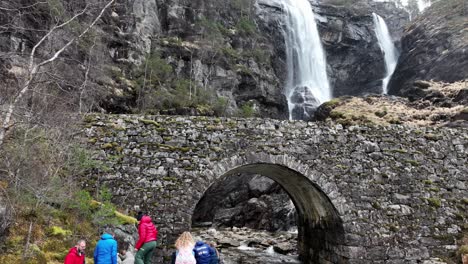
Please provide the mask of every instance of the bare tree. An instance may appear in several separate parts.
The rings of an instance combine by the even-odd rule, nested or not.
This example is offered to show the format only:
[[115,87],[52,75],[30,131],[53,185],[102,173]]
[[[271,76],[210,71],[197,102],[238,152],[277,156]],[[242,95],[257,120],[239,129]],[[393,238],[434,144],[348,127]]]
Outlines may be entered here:
[[[75,14],[70,18],[60,23],[56,23],[52,26],[46,32],[34,46],[28,55],[27,72],[24,80],[18,82],[18,89],[12,99],[10,104],[6,107],[5,111],[0,113],[1,120],[0,135],[0,148],[4,145],[6,133],[15,125],[13,118],[20,102],[28,92],[34,91],[34,81],[41,69],[57,60],[65,50],[90,31],[102,17],[107,9],[116,1],[114,0],[109,0],[100,10],[94,19],[76,36],[67,41],[67,42],[56,51],[49,56],[37,62],[37,50],[58,30],[68,26],[82,16],[88,11],[89,6],[87,5],[79,12]],[[0,7],[0,9],[5,9],[5,7]]]

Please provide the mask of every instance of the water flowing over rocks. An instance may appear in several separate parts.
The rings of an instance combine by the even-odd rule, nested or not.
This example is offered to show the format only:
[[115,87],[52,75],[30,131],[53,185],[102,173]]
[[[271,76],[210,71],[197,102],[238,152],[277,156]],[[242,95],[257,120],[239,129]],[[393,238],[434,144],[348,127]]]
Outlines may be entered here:
[[[284,93],[285,81],[287,77],[286,49],[284,32],[285,12],[281,7],[282,1],[259,0],[247,8],[239,9],[233,1],[191,1],[187,0],[173,1],[156,0],[131,2],[118,0],[112,11],[105,14],[102,23],[96,27],[97,38],[92,50],[87,47],[77,46],[75,51],[62,54],[70,63],[58,63],[60,77],[68,80],[60,84],[73,93],[66,98],[73,107],[79,95],[74,94],[83,81],[86,71],[85,61],[90,57],[97,63],[96,70],[89,73],[87,82],[90,88],[89,98],[85,103],[94,111],[117,113],[134,113],[138,98],[138,84],[134,72],[144,61],[148,52],[155,51],[171,68],[171,78],[192,80],[193,84],[204,89],[213,90],[216,95],[227,99],[226,114],[233,115],[246,104],[254,105],[258,116],[284,119],[288,119],[288,105]],[[399,34],[408,16],[392,3],[375,3],[371,1],[354,6],[335,4],[330,1],[312,2],[327,60],[327,70],[334,96],[379,93],[380,80],[385,76],[384,62],[373,31],[372,12],[378,12],[387,22],[394,40],[398,44]],[[12,30],[0,34],[0,49],[2,68],[0,81],[9,88],[25,70],[25,59],[34,42],[39,39],[39,34]],[[239,18],[248,11],[249,24],[254,28],[247,34],[239,29]],[[201,115],[200,111],[192,109],[168,109],[165,114],[190,114]],[[66,29],[57,33],[51,45],[56,48],[68,37]],[[18,20],[20,26],[26,28],[38,27],[25,17]],[[41,47],[38,51],[38,57],[45,57],[49,50]],[[38,16],[42,21],[35,21],[42,24],[50,23],[51,18]],[[14,19],[8,14],[0,19],[6,23]],[[212,37],[213,24],[217,29],[216,37]],[[73,8],[80,6],[81,0]]]
[[382,80],[385,76],[385,66],[384,57],[380,49],[377,38],[374,31],[374,24],[371,12],[375,12],[382,16],[389,24],[389,28],[395,42],[398,42],[400,29],[408,19],[407,15],[403,10],[395,8],[394,4],[380,3],[374,3],[370,4],[362,2],[351,5],[327,5],[327,0],[324,3],[315,5],[315,11],[319,17],[319,29],[326,52],[327,61],[329,68],[328,72],[333,92],[333,96],[336,97],[347,95],[361,95],[371,93],[380,94],[382,90]]
[[269,263],[287,263],[296,264],[303,263],[298,260],[297,249],[297,233],[287,232],[279,232],[271,233],[263,231],[257,231],[246,228],[234,228],[225,229],[195,229],[193,232],[197,239],[208,242],[215,242],[216,246],[221,256],[222,263],[227,264],[236,264],[241,263],[246,264]]

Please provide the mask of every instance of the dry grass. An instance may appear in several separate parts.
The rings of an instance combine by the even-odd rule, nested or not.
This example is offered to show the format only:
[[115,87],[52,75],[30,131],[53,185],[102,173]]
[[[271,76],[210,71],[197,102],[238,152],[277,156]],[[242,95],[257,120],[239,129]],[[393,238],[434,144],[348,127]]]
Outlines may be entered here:
[[[340,103],[336,104],[329,116],[338,121],[350,124],[355,123],[370,123],[383,125],[394,124],[408,124],[420,126],[439,125],[444,125],[451,120],[451,118],[462,112],[466,113],[468,106],[464,105],[457,105],[449,108],[435,106],[431,104],[423,108],[416,108],[417,104],[411,103],[405,98],[401,98],[388,96],[370,96],[366,97],[352,97],[342,99]],[[439,91],[447,97],[453,98],[462,89],[468,88],[468,81],[464,81],[450,84],[434,82],[430,82],[430,87],[426,89]]]

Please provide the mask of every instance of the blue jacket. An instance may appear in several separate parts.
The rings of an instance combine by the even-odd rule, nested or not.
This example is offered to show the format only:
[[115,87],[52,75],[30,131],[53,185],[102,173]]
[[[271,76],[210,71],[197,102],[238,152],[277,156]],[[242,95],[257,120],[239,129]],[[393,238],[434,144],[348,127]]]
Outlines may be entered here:
[[115,239],[109,234],[103,234],[97,244],[94,253],[94,263],[97,264],[117,264],[117,243]]
[[217,256],[215,250],[205,243],[201,241],[197,241],[193,250],[195,252],[195,256],[197,263],[198,264],[208,264],[212,263],[215,258],[217,262]]

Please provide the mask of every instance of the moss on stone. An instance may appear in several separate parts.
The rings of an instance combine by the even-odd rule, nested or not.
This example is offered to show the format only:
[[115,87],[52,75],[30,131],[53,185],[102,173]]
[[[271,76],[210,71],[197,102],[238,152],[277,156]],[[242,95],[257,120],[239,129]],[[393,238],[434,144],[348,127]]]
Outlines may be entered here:
[[206,125],[206,130],[209,131],[213,131],[217,130],[217,127],[213,125],[208,125],[207,127]]
[[330,113],[330,118],[335,119],[340,119],[345,118],[345,114],[342,112],[337,111],[333,110]]
[[468,245],[462,245],[459,249],[459,251],[458,249],[459,254],[468,254]]
[[454,214],[456,219],[459,220],[463,221],[465,217],[464,216],[462,213],[458,212],[457,212]]
[[165,181],[172,182],[177,182],[178,180],[178,178],[171,176],[165,176],[167,177],[163,177],[164,182]]
[[120,224],[134,224],[138,223],[137,219],[131,216],[126,215],[121,213],[117,211],[115,211],[115,215],[118,220]]
[[430,133],[428,133],[424,135],[425,138],[429,140],[436,141],[442,138],[441,137],[441,136],[436,134]]
[[433,184],[433,181],[431,180],[423,180],[423,182],[425,185],[429,185]]
[[190,148],[188,147],[181,147],[179,148],[180,150],[181,151],[185,153],[190,151]]
[[232,121],[229,121],[227,122],[227,126],[232,129],[237,127],[237,123],[236,122],[231,120]]
[[102,147],[100,148],[105,149],[109,149],[113,148],[113,147],[112,143],[106,143],[100,146]]
[[223,150],[221,148],[217,147],[211,147],[210,149],[215,152],[220,152]]
[[397,153],[405,154],[409,152],[408,151],[404,149],[393,149],[389,150],[390,152]]
[[156,127],[160,127],[160,123],[157,122],[153,120],[145,119],[139,119],[139,121],[146,125],[154,125]]
[[157,145],[161,150],[176,151],[177,149],[178,148],[170,145],[164,144],[157,144]]
[[340,164],[337,164],[336,167],[342,170],[344,170],[348,169],[348,166]]
[[468,205],[468,198],[463,198],[462,200],[462,204],[463,203],[466,205]]
[[372,204],[372,207],[375,209],[382,209],[382,207],[380,203],[376,201],[375,200]]
[[438,198],[434,198],[433,197],[425,199],[428,201],[429,205],[436,208],[440,208],[442,204],[441,200]]
[[341,99],[337,98],[335,98],[331,100],[324,103],[323,106],[333,108],[337,106],[341,101]]
[[406,163],[410,164],[414,166],[418,166],[421,164],[417,161],[415,160],[411,160],[410,159],[406,160]]
[[85,115],[83,119],[84,122],[87,123],[93,123],[97,121],[96,116],[92,114],[87,114],[89,115]]
[[388,227],[391,232],[398,232],[399,231],[399,227],[393,224],[390,224]]

